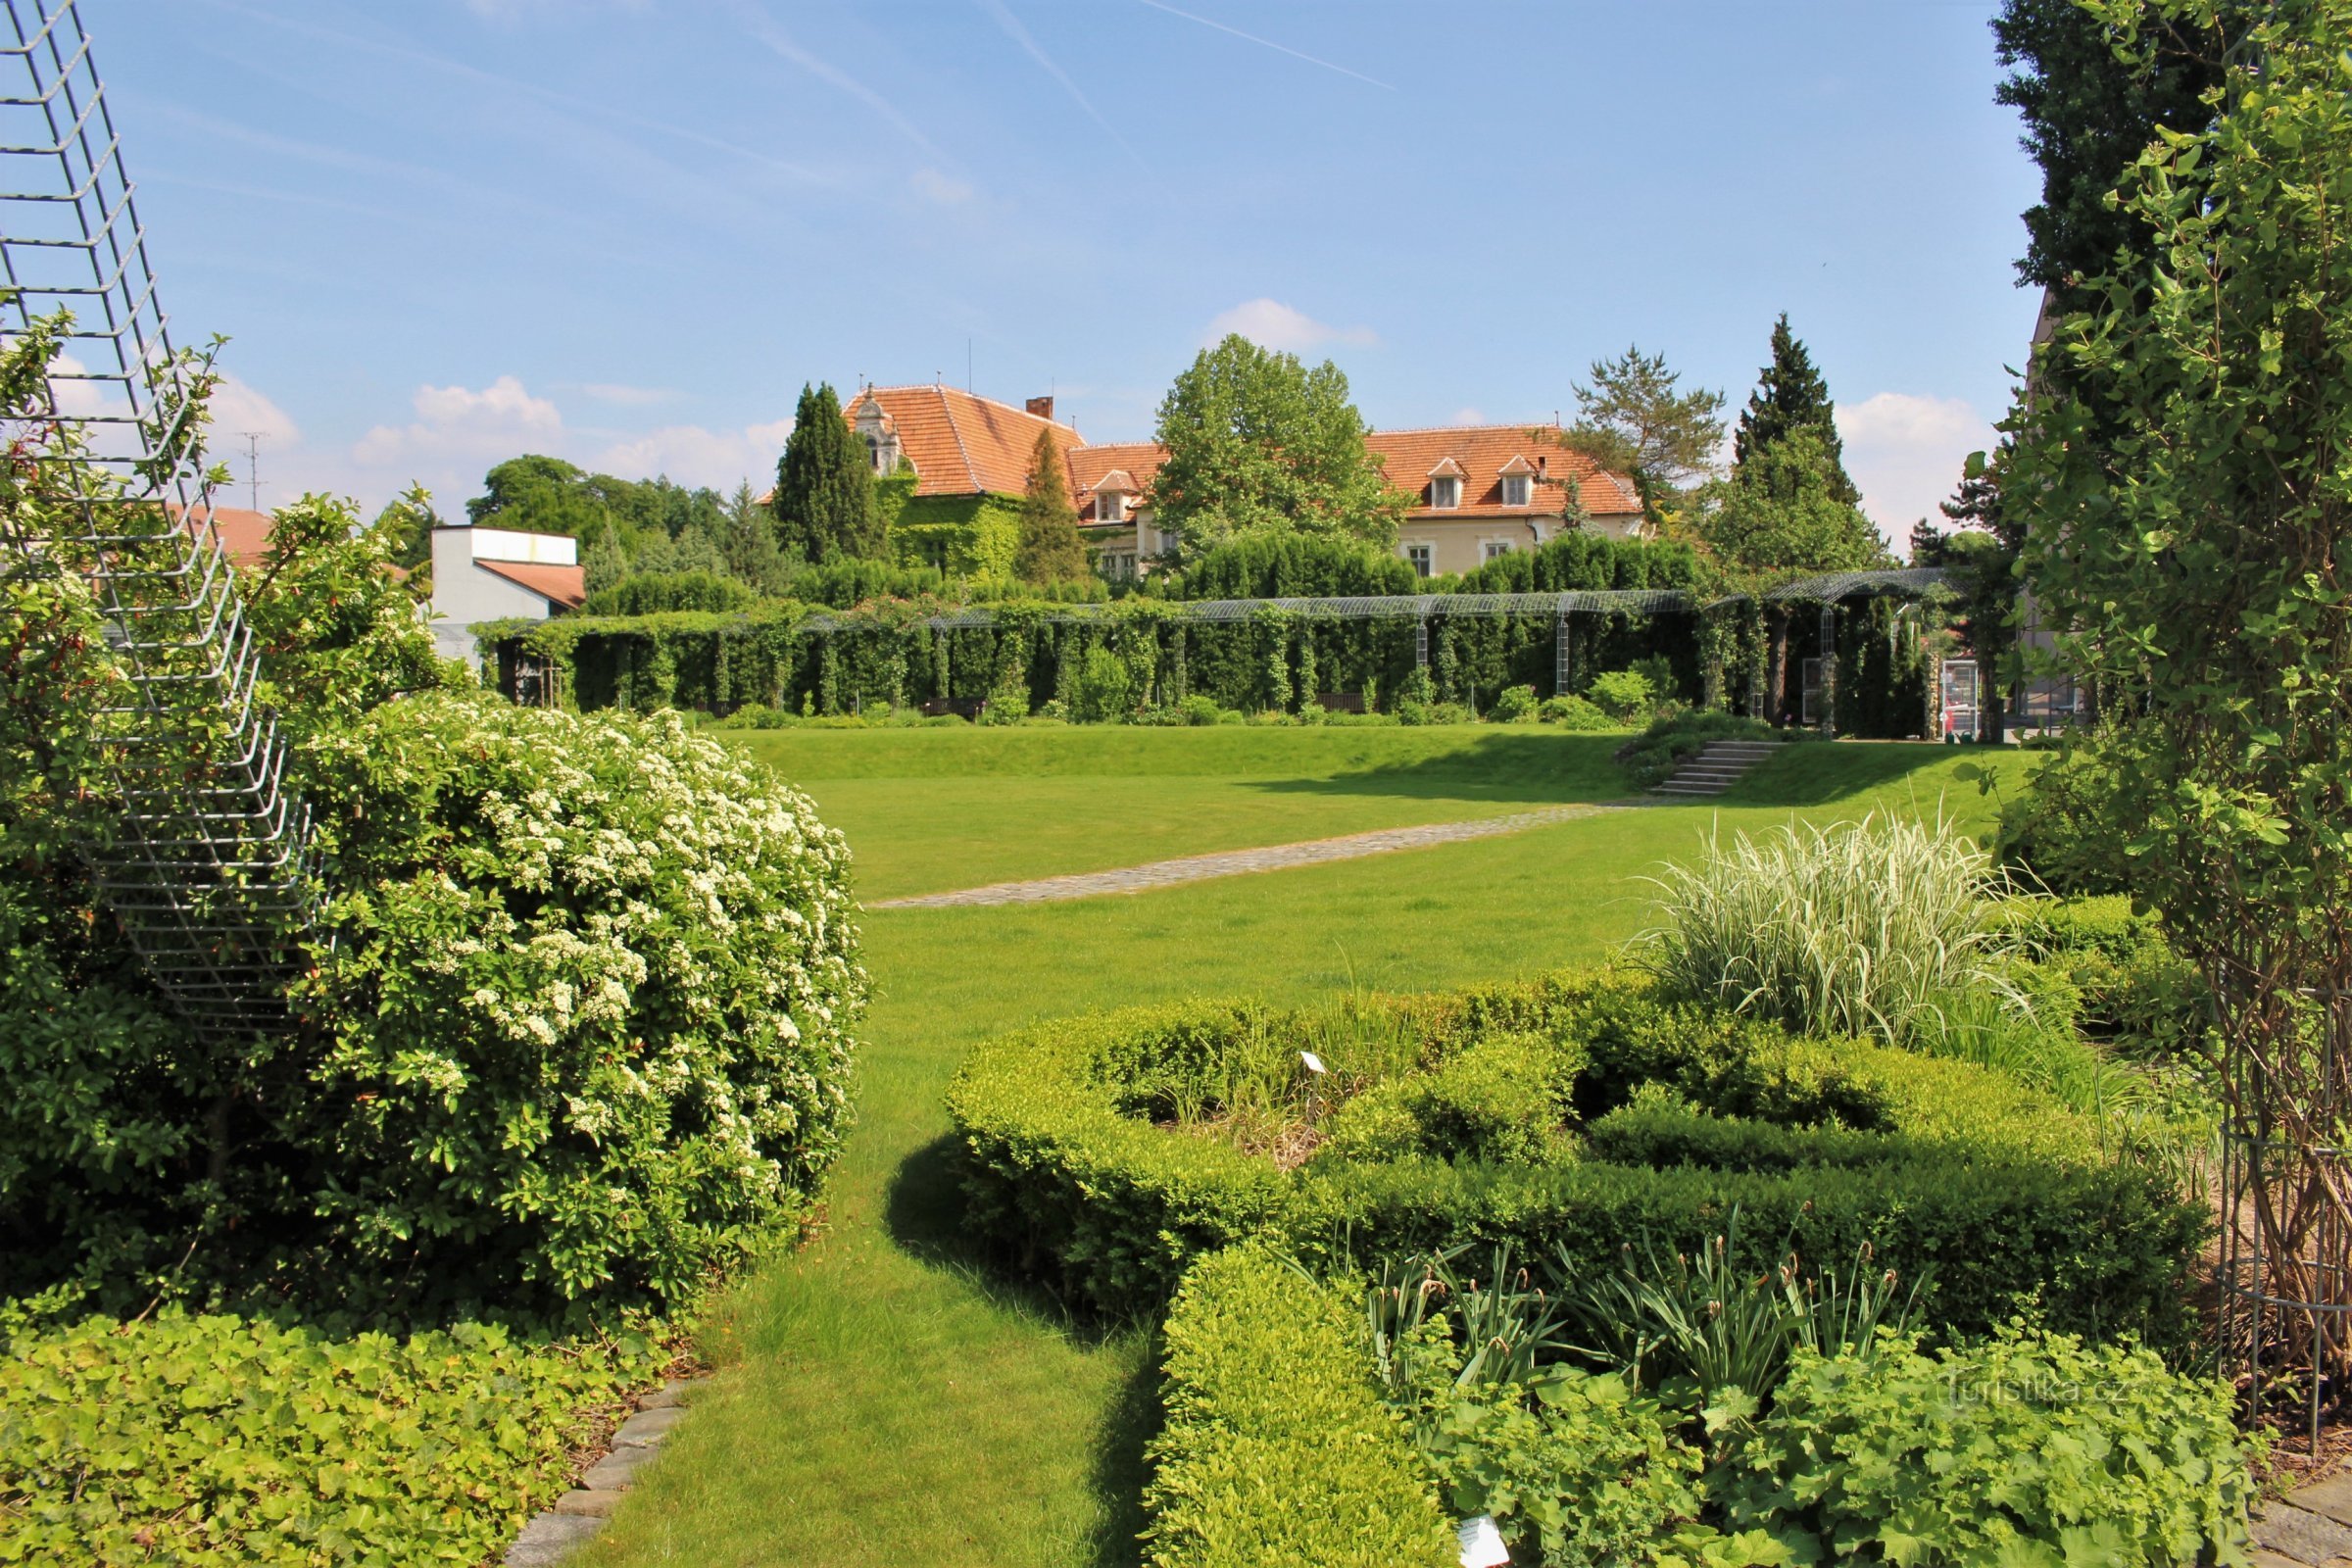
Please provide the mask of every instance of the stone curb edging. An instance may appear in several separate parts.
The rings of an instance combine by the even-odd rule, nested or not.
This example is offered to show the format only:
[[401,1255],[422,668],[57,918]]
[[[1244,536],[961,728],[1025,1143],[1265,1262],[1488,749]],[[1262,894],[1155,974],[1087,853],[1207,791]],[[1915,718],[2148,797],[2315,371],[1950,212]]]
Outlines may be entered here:
[[1066,901],[1110,894],[1134,894],[1192,881],[1282,869],[1509,834],[1611,811],[1663,804],[1652,800],[1566,805],[1496,816],[1378,830],[1353,835],[1180,858],[1118,868],[879,901],[864,906],[870,909],[970,906]]
[[530,1518],[502,1559],[507,1568],[539,1568],[562,1561],[572,1549],[601,1531],[622,1495],[633,1485],[636,1470],[656,1457],[666,1434],[686,1416],[685,1396],[710,1380],[707,1376],[668,1381],[638,1400],[638,1408],[613,1432],[609,1452],[581,1474],[577,1488],[558,1497],[551,1508]]
[[2330,1568],[2352,1562],[2352,1473],[2302,1487],[2284,1498],[2256,1506],[2251,1533],[2255,1568]]

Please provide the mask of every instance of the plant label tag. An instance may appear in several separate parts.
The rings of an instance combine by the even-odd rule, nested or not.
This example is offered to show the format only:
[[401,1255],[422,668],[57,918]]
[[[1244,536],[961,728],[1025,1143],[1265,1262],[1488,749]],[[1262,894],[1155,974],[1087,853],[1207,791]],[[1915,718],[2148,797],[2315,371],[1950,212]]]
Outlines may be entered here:
[[1506,1546],[1492,1516],[1480,1515],[1466,1520],[1457,1528],[1461,1568],[1504,1568],[1511,1560]]
[[1300,1051],[1299,1055],[1306,1070],[1317,1075],[1325,1074],[1327,1069],[1318,1055],[1312,1052]]

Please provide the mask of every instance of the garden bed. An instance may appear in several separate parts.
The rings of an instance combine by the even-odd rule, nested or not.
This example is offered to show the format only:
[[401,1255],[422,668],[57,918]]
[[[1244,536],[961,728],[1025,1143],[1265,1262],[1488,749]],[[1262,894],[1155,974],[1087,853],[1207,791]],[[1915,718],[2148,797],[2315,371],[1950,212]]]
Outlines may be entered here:
[[[980,1047],[950,1090],[973,1229],[1087,1309],[1113,1314],[1155,1312],[1197,1256],[1250,1239],[1273,1239],[1319,1265],[1404,1249],[1494,1242],[1605,1270],[1629,1245],[1685,1252],[1704,1245],[1737,1209],[1747,1264],[1769,1269],[1790,1249],[1806,1258],[1845,1259],[1864,1247],[1920,1287],[1924,1322],[1982,1333],[2023,1309],[2065,1331],[2179,1344],[2190,1328],[2180,1285],[2208,1222],[2156,1172],[2103,1156],[2095,1128],[1998,1071],[1851,1040],[1806,1040],[1769,1024],[1662,1000],[1646,979],[1605,970],[1445,995],[1362,1000],[1317,1013],[1208,1004],[1139,1009],[1044,1025]],[[1210,1135],[1219,1119],[1263,1124],[1286,1106],[1315,1123],[1321,1147],[1294,1169]],[[1299,1052],[1312,1052],[1329,1071],[1306,1072]]]

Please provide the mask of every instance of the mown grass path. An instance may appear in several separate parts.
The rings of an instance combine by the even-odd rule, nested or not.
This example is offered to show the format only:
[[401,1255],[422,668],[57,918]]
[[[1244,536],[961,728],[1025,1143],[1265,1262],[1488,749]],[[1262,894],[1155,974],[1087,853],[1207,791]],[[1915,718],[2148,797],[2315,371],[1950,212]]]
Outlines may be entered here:
[[1047,902],[1152,891],[1188,882],[1279,870],[1506,835],[1642,804],[1631,802],[1617,806],[1570,805],[1497,816],[1429,824],[1168,859],[1103,871],[1079,873],[882,901],[869,906],[876,909],[956,907]]
[[[1941,797],[1982,815],[1976,798],[1943,782],[1957,757],[1924,747],[1794,748],[1719,804],[1611,813],[1500,838],[1168,889],[1138,898],[966,908],[881,910],[867,916],[868,960],[878,983],[859,1085],[861,1122],[832,1188],[829,1230],[723,1293],[705,1337],[718,1378],[582,1564],[1107,1565],[1134,1562],[1142,1447],[1153,1413],[1147,1335],[1064,1323],[1049,1301],[973,1264],[961,1245],[941,1093],[971,1042],[1045,1016],[1193,995],[1253,994],[1291,1002],[1353,988],[1410,989],[1513,975],[1598,958],[1642,923],[1641,873],[1694,849],[1705,829],[1857,814],[1870,803],[1932,810]],[[1028,774],[997,778],[977,769],[950,799],[996,820],[995,865],[1068,870],[1062,828]],[[1452,773],[1442,746],[1366,765],[1366,788],[1394,791],[1399,768],[1431,792],[1461,794],[1490,730],[1458,735]],[[906,892],[920,859],[965,831],[963,823],[874,814],[863,829]],[[906,779],[811,778],[828,811]],[[1344,769],[1296,782],[1278,798],[1347,799]],[[1176,844],[1195,794],[1148,824],[1143,838]],[[1557,775],[1496,790],[1530,806],[1559,800]],[[1088,732],[1059,732],[1112,764],[1122,756]],[[1163,732],[1146,732],[1161,762],[1185,760]],[[1427,749],[1431,732],[1351,732],[1404,737]],[[1563,745],[1560,773],[1582,769]]]

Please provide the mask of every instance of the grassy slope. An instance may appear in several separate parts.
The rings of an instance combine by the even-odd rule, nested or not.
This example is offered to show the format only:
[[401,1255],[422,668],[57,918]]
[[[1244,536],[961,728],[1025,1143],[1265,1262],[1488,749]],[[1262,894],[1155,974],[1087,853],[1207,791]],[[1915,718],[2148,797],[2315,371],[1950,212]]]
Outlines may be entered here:
[[[860,1088],[863,1120],[834,1188],[833,1229],[814,1246],[750,1278],[724,1296],[707,1337],[722,1377],[667,1457],[583,1563],[735,1564],[816,1561],[1063,1565],[1135,1561],[1133,1510],[1152,1392],[1142,1334],[1069,1332],[1045,1301],[959,1262],[939,1096],[971,1042],[1039,1017],[1185,994],[1250,992],[1292,1000],[1358,985],[1398,989],[1461,983],[1597,958],[1641,925],[1640,874],[1662,859],[1687,856],[1717,815],[1726,829],[1786,821],[1793,805],[1820,820],[1857,814],[1871,803],[1981,816],[1976,791],[1947,779],[1960,755],[1922,747],[1792,748],[1715,808],[1662,808],[1560,825],[1514,837],[1122,898],[1012,908],[896,911],[868,916],[869,961],[879,984]],[[1014,731],[1010,747],[981,732],[964,760],[985,784],[984,764],[1114,768],[1142,758],[1176,777],[1231,732],[1045,731],[1063,751]],[[1375,738],[1357,769],[1428,769],[1494,732],[1243,732],[1229,764],[1269,767],[1287,739],[1325,779],[1351,764],[1316,748],[1334,739]],[[887,751],[900,735],[826,734],[799,760],[845,816],[894,781],[856,782],[850,769],[923,766],[954,772],[955,751]],[[1037,795],[1030,814],[1002,813],[995,828],[1004,876],[1061,870],[1063,822],[1044,812]],[[877,814],[855,842],[866,862],[914,866],[943,847],[936,822]],[[966,873],[948,865],[927,885],[954,885]]]
[[807,788],[858,852],[859,893],[866,900],[1132,864],[1179,856],[1498,813],[1521,806],[1611,798],[1624,790],[1608,755],[1625,737],[1474,727],[1416,729],[920,729],[866,731],[771,731],[727,735]]

